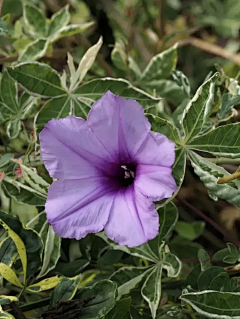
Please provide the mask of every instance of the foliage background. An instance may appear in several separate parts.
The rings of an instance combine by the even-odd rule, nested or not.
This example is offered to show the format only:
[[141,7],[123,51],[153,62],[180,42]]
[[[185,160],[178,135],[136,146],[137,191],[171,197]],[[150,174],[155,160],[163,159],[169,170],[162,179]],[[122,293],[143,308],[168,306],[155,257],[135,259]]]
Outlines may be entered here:
[[[160,0],[70,0],[2,0],[0,4],[0,68],[1,72],[0,101],[0,178],[1,182],[0,283],[0,318],[62,318],[63,314],[69,318],[114,318],[118,319],[141,318],[240,318],[239,248],[240,187],[238,167],[240,163],[239,95],[240,53],[239,29],[240,2],[236,0],[204,0],[200,1]],[[170,202],[157,203],[161,226],[158,238],[136,249],[121,247],[107,239],[104,234],[90,235],[80,241],[60,239],[47,223],[44,208],[48,186],[52,181],[42,163],[39,153],[38,133],[51,117],[64,117],[71,113],[85,118],[92,103],[109,89],[120,96],[136,98],[145,109],[153,130],[162,132],[176,143],[176,161],[174,165],[174,174],[180,190]],[[223,184],[217,184],[218,178],[223,178]]]

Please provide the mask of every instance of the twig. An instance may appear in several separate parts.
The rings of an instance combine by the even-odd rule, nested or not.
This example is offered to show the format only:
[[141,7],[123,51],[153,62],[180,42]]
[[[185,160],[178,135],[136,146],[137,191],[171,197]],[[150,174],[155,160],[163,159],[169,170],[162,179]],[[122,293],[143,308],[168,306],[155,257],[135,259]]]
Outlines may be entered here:
[[[114,71],[108,63],[106,62],[101,54],[98,54],[96,58],[96,59],[101,67],[104,69],[107,75],[112,77],[116,78],[116,75]],[[82,44],[87,49],[91,47],[91,45],[90,41],[81,34],[80,34],[76,36],[76,38],[80,44]]]
[[17,318],[20,319],[27,319],[23,313],[20,307],[17,307],[19,306],[15,303],[17,302],[12,302],[10,305],[10,306],[12,310],[13,315]]
[[3,0],[0,0],[0,16],[1,18],[1,14],[2,8]]
[[202,212],[192,205],[185,200],[177,196],[177,198],[183,205],[187,207],[193,212],[198,215],[220,232],[227,240],[231,242],[237,247],[239,246],[239,243],[224,229],[217,224],[217,223],[207,216]]
[[[205,229],[203,230],[202,236],[208,240],[213,245],[218,249],[222,249],[225,248],[225,244],[223,244],[223,242],[211,232],[209,230]],[[194,219],[186,210],[182,210],[179,212],[181,217],[186,221],[191,223],[192,221],[193,223]]]
[[193,37],[190,37],[186,39],[178,42],[179,47],[180,46],[187,45],[191,45],[214,55],[222,57],[222,58],[230,60],[239,65],[240,65],[240,54],[234,54],[229,52],[223,48],[215,44],[210,43],[201,39]]
[[159,0],[158,3],[158,8],[159,12],[158,17],[156,22],[158,31],[158,35],[160,39],[162,39],[164,35],[164,21],[163,17],[164,17],[163,11],[164,7],[164,2],[163,0]]
[[240,165],[240,158],[233,159],[231,158],[223,158],[219,157],[221,158],[208,158],[209,161],[216,164],[222,165],[226,164],[235,165]]

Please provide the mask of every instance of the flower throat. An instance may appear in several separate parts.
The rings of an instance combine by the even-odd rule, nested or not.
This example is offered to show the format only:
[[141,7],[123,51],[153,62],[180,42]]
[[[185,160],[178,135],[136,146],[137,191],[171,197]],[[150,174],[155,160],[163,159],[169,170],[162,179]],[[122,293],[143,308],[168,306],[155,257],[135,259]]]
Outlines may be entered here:
[[135,178],[136,174],[136,166],[134,164],[128,163],[126,164],[122,164],[120,167],[120,182],[122,187],[126,187],[132,184]]

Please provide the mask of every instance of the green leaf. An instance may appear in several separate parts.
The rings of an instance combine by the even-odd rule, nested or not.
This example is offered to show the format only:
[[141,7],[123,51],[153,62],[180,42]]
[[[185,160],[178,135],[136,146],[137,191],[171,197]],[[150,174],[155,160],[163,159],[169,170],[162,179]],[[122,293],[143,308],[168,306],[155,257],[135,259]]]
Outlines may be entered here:
[[234,180],[230,182],[223,184],[217,184],[218,178],[230,175],[226,170],[219,166],[200,156],[193,152],[190,152],[189,155],[190,160],[195,172],[200,178],[208,190],[209,194],[212,199],[217,200],[218,197],[238,206],[240,206],[240,180]]
[[126,47],[125,42],[118,38],[111,53],[111,59],[115,66],[119,69],[123,71],[126,71],[128,67],[128,57],[126,51]]
[[4,72],[1,81],[0,89],[1,95],[1,99],[4,105],[5,106],[1,105],[1,108],[4,107],[3,116],[11,115],[13,114],[17,114],[19,109],[18,100],[18,94],[17,83],[10,77],[8,72]]
[[168,277],[174,277],[172,278],[178,277],[180,273],[182,268],[182,264],[178,257],[176,255],[169,253],[171,252],[167,252],[163,254],[163,261],[162,266],[167,272]]
[[36,122],[36,127],[38,131],[41,131],[47,122],[53,118],[58,118],[56,119],[63,118],[69,115],[72,108],[75,104],[69,95],[64,95],[64,96],[50,100],[43,106],[38,114]]
[[14,271],[7,265],[3,263],[0,263],[0,275],[6,280],[12,284],[18,287],[23,288],[23,286],[20,282]]
[[56,277],[51,277],[43,280],[39,282],[34,284],[27,287],[27,291],[33,293],[39,293],[39,292],[48,290],[53,288],[61,282],[62,278],[60,277],[54,276]]
[[170,73],[175,69],[177,61],[177,48],[178,47],[174,46],[167,50],[160,53],[152,58],[148,65],[146,67],[142,74],[140,81],[144,83],[144,85],[148,86],[152,81],[169,78],[168,77],[172,74]]
[[173,169],[172,174],[173,172],[173,176],[179,188],[180,188],[181,185],[183,181],[185,175],[186,163],[186,152],[184,148],[183,148],[176,150],[175,161],[172,168]]
[[21,63],[17,65],[14,69],[9,69],[8,71],[11,77],[20,83],[25,90],[31,94],[47,98],[50,97],[55,97],[66,94],[65,91],[61,85],[61,81],[58,73],[49,66],[38,62],[24,62],[26,63]]
[[81,275],[80,275],[73,278],[65,278],[60,281],[54,289],[51,296],[50,302],[50,306],[53,307],[58,303],[61,301],[67,301],[72,299],[76,293],[77,291],[78,285],[80,281],[81,277]]
[[192,140],[197,134],[201,132],[203,126],[207,121],[211,113],[214,99],[214,91],[215,83],[218,78],[218,73],[216,73],[199,88],[194,96],[188,105],[186,111],[185,109],[186,114],[183,120],[183,125],[185,133],[185,141],[186,143]]
[[37,7],[31,4],[26,4],[24,7],[24,13],[23,15],[24,19],[24,23],[28,33],[34,38],[40,37],[44,37],[46,32],[46,26],[45,17],[42,11],[37,8]]
[[191,96],[191,90],[190,83],[188,79],[184,74],[183,72],[176,70],[175,69],[172,73],[172,76],[174,80],[182,89],[186,95],[186,96],[190,98]]
[[196,267],[192,269],[192,270],[188,275],[186,279],[186,285],[189,285],[192,289],[197,290],[198,290],[198,278],[201,273],[201,265],[197,265]]
[[132,290],[136,289],[143,280],[151,270],[151,268],[145,267],[122,267],[111,275],[110,280],[111,280],[117,283],[118,287],[118,298],[125,295],[130,293]]
[[1,262],[5,264],[10,266],[12,265],[14,260],[17,256],[17,252],[16,247],[11,238],[10,237],[6,237],[1,243],[0,248],[0,258]]
[[171,202],[166,205],[158,209],[159,217],[159,222],[160,226],[159,233],[159,243],[161,243],[171,232],[174,228],[177,222],[178,218],[178,211],[175,205]]
[[54,272],[59,273],[65,276],[74,276],[80,274],[83,269],[87,266],[88,266],[90,262],[88,259],[82,258],[80,259],[78,259],[71,262],[58,262],[54,270]]
[[160,99],[153,96],[131,85],[127,80],[110,78],[95,79],[88,82],[79,87],[75,92],[75,100],[77,99],[80,104],[86,105],[90,105],[101,97],[105,93],[109,90],[113,93],[122,97],[136,100],[146,109],[156,105]]
[[[185,114],[185,108],[186,110],[190,102],[190,99],[188,98],[184,98],[186,99],[183,99],[174,111],[172,115],[173,121],[175,125],[178,129],[182,131],[183,129],[183,121]],[[171,93],[171,90],[170,91]]]
[[159,265],[153,268],[153,269],[146,279],[142,287],[141,292],[142,296],[148,303],[150,310],[151,310],[152,318],[155,319],[161,296],[161,285],[162,269],[161,265]]
[[107,280],[103,280],[98,282],[94,285],[83,289],[77,293],[76,298],[81,299],[85,299],[95,297],[87,303],[86,307],[83,308],[80,314],[80,319],[99,319],[106,315],[114,306],[116,302],[115,300],[116,296],[116,288],[117,290],[116,284],[111,281]]
[[172,141],[178,144],[182,143],[181,142],[177,128],[170,123],[170,122],[166,120],[151,114],[147,113],[146,115],[151,124],[151,130],[155,132],[158,132],[165,135],[166,136]]
[[0,20],[0,36],[4,36],[7,35],[8,31],[8,28],[6,23],[1,18]]
[[0,295],[0,303],[1,307],[3,305],[10,304],[12,302],[18,302],[18,298],[14,296],[12,296]]
[[70,20],[69,5],[66,6],[52,16],[50,22],[48,29],[48,36],[46,37],[50,38],[50,41],[52,41],[56,38],[58,37],[58,33],[59,33],[61,29],[67,26]]
[[5,171],[5,167],[9,168],[8,167],[8,165],[13,158],[14,158],[14,154],[12,153],[6,153],[0,156],[0,167],[1,171]]
[[24,286],[26,282],[27,270],[27,258],[26,249],[24,244],[22,240],[19,236],[19,235],[14,232],[4,221],[0,219],[0,223],[2,227],[3,226],[5,230],[7,230],[9,236],[13,241],[16,247],[22,264],[23,272],[23,280]]
[[20,102],[20,106],[18,116],[19,116],[21,120],[28,119],[36,110],[36,108],[39,102],[39,98],[38,98],[31,96],[25,92],[24,92],[21,97]]
[[133,256],[134,256],[148,260],[153,262],[156,263],[159,261],[159,256],[156,255],[151,249],[148,243],[146,243],[137,247],[131,248],[130,248],[126,246],[121,246],[110,240],[109,240],[107,236],[102,232],[103,233],[98,233],[95,235],[101,238],[106,242],[114,249],[123,251]]
[[201,273],[198,278],[198,287],[200,291],[208,289],[213,279],[221,273],[224,272],[224,268],[218,266],[214,266],[202,272]]
[[[186,99],[185,93],[183,91],[174,81],[170,80],[156,80],[150,82],[146,84],[147,83],[142,84],[143,89],[146,88],[150,89],[151,91],[155,93],[156,96],[163,98],[177,106],[178,105],[180,106],[175,110],[177,110],[184,101],[190,99]],[[185,109],[185,104],[184,107]]]
[[228,116],[228,115],[231,111],[235,105],[239,104],[240,100],[240,99],[238,95],[234,95],[230,93],[224,93],[222,97],[222,99],[220,107],[217,113],[217,116],[219,120],[223,120],[224,118]]
[[13,178],[6,176],[2,182],[2,185],[4,192],[6,196],[11,198],[12,197],[18,202],[36,206],[44,206],[46,201],[46,196],[42,193],[39,192],[23,183],[17,181]]
[[198,258],[201,265],[201,271],[204,271],[210,268],[211,266],[211,264],[210,259],[208,254],[204,249],[200,249],[198,252]]
[[192,307],[199,314],[208,318],[227,319],[240,319],[240,293],[223,292],[211,291],[202,291],[204,292],[199,292],[184,294],[180,298]]
[[94,22],[87,22],[89,23],[77,24],[71,24],[66,26],[62,28],[61,29],[58,35],[58,37],[57,39],[65,37],[69,37],[73,35],[78,34],[83,32],[93,25],[94,25]]
[[50,270],[54,269],[57,263],[61,253],[61,239],[53,230],[52,226],[50,224],[49,226],[47,236],[45,244],[44,253],[43,263],[42,268],[37,278],[40,278],[46,275]]
[[7,134],[10,139],[15,139],[19,134],[21,130],[21,122],[17,117],[16,119],[12,119],[7,125],[6,130]]
[[77,70],[74,75],[71,76],[70,81],[71,82],[70,87],[70,91],[72,91],[76,89],[82,81],[85,76],[93,64],[102,45],[103,41],[102,37],[100,37],[99,41],[94,45],[88,49],[82,58],[80,62]]
[[38,175],[35,171],[23,164],[20,164],[24,180],[29,186],[35,190],[40,194],[44,196],[47,196],[48,187],[50,186],[42,177]]
[[229,276],[228,273],[224,272],[222,272],[213,279],[210,284],[209,289],[211,290],[220,291],[225,292],[223,291],[230,292],[231,290],[231,281]]
[[205,227],[205,223],[200,221],[195,221],[197,222],[189,223],[180,221],[178,222],[177,223],[175,229],[178,233],[178,234],[184,238],[191,240],[194,240],[200,236],[203,232]]
[[187,146],[192,149],[199,150],[210,153],[216,156],[235,158],[240,157],[240,123],[234,123],[236,124],[231,124],[219,127],[214,130],[195,139]]
[[0,319],[15,319],[15,317],[14,317],[10,314],[7,312],[2,311],[1,306],[0,309]]
[[18,59],[19,62],[34,61],[39,59],[44,56],[47,50],[48,46],[46,39],[44,39],[40,38],[32,42],[28,45],[26,47],[21,53]]
[[131,297],[127,297],[129,298],[124,298],[116,302],[115,306],[110,310],[104,318],[105,319],[126,319],[125,315],[126,316],[130,309],[131,303]]
[[[20,237],[24,244],[26,249],[27,255],[27,276],[33,274],[39,267],[41,263],[42,246],[42,242],[39,236],[36,232],[31,229],[25,228],[19,219],[10,215],[0,211],[0,219],[7,225]],[[0,250],[0,257],[4,255],[6,261],[11,265],[12,260],[10,260],[10,251],[12,254],[11,258],[16,257],[16,253],[17,251],[15,245],[13,241],[8,241],[7,244],[9,245],[1,245]],[[9,247],[12,245],[14,247]],[[15,253],[13,248],[15,248]],[[2,263],[4,261],[1,259]],[[17,265],[14,266],[17,268]],[[6,254],[8,251],[8,255]]]

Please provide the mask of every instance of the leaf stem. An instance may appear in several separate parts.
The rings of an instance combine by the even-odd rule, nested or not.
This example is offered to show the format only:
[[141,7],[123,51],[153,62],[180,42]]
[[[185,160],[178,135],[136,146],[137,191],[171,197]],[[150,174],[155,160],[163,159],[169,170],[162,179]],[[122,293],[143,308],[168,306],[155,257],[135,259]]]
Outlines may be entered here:
[[223,235],[226,239],[234,244],[237,248],[239,247],[239,243],[224,229],[217,224],[217,223],[207,216],[202,212],[195,207],[189,203],[184,199],[183,199],[178,196],[177,197],[177,198],[179,201],[181,203],[193,212],[198,215],[211,225]]
[[218,178],[217,183],[218,184],[223,184],[231,181],[235,179],[240,178],[240,172],[238,171],[236,171],[236,172],[230,175],[225,176],[221,178]]

